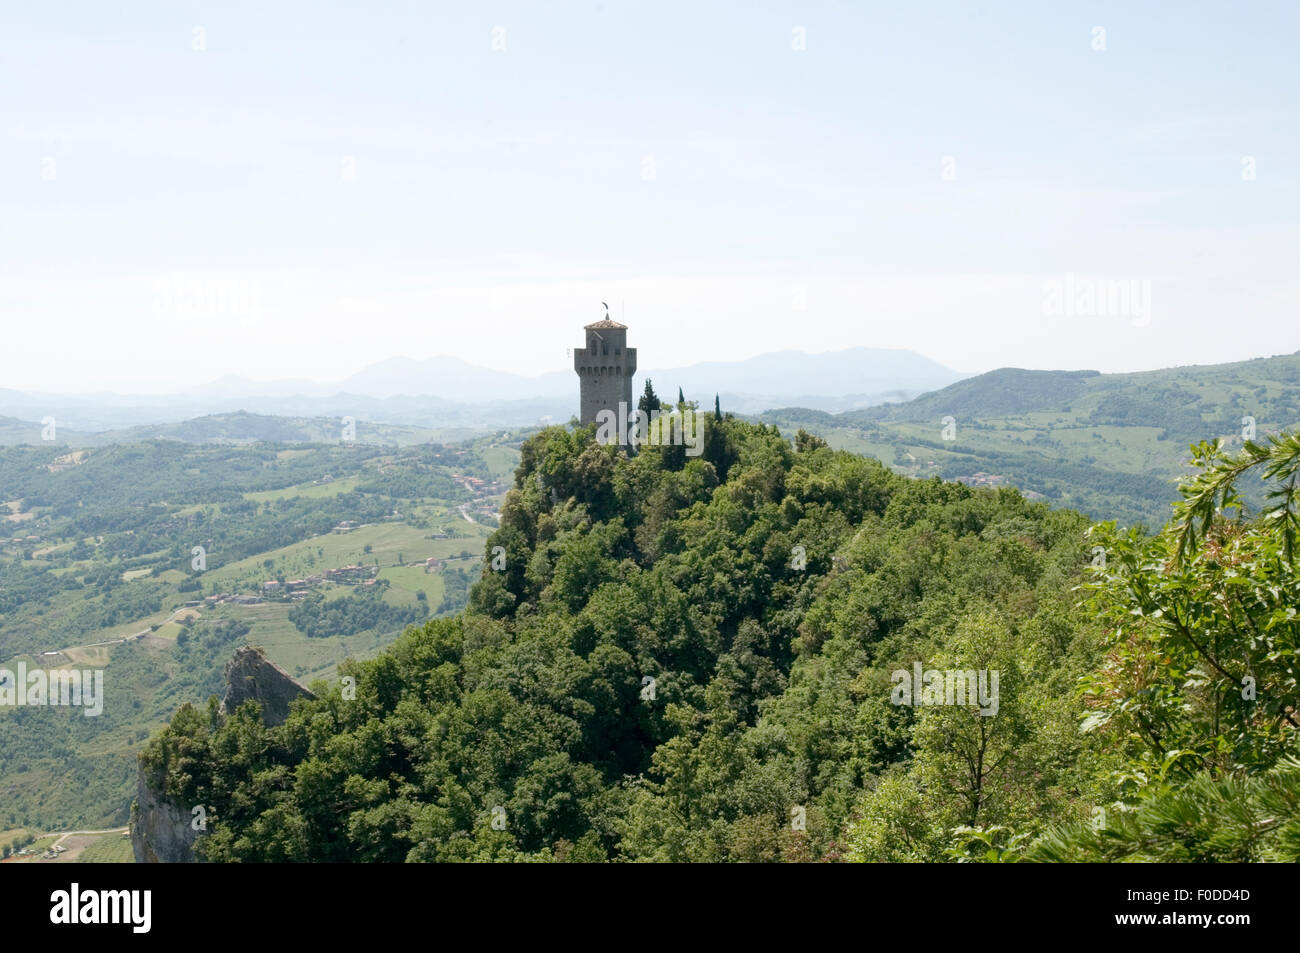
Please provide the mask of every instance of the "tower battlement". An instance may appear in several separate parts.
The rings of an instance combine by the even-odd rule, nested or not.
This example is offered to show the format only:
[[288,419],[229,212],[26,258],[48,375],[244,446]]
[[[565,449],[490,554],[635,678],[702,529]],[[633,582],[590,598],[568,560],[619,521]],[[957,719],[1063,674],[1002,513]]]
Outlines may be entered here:
[[602,408],[617,412],[620,404],[632,407],[632,383],[637,364],[636,349],[626,346],[627,327],[607,317],[584,327],[586,347],[574,349],[574,369],[580,378],[580,425],[594,424],[598,413]]

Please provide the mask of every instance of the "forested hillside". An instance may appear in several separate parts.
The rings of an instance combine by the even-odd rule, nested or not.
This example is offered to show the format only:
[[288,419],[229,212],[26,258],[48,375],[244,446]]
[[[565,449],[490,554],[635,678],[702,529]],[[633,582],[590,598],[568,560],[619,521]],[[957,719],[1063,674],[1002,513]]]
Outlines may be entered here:
[[[1160,602],[1177,594],[1144,592],[1144,642],[1137,645],[1123,622],[1132,581],[1112,588],[1104,580],[1144,571],[1162,541],[1105,538],[1117,557],[1106,567],[1087,520],[1025,500],[1017,491],[901,478],[874,461],[831,450],[803,433],[793,445],[771,427],[711,418],[705,454],[693,461],[673,447],[646,447],[633,459],[593,442],[590,430],[551,428],[528,440],[491,547],[503,547],[506,561],[475,585],[467,612],[411,630],[378,659],[341,668],[356,679],[355,698],[318,683],[322,699],[301,704],[283,727],[266,729],[250,705],[229,718],[186,705],[142,759],[149,776],[180,804],[208,804],[220,819],[197,849],[211,860],[925,860],[1073,856],[1093,851],[1127,857],[1166,843],[1144,826],[1176,780],[1207,784],[1276,762],[1290,750],[1296,682],[1270,659],[1276,642],[1245,650],[1273,699],[1258,723],[1200,671],[1205,659],[1160,643]],[[925,668],[996,671],[1001,679],[993,715],[962,704],[921,707],[896,703],[893,672]],[[1083,604],[1081,586],[1097,587],[1111,605]],[[1146,681],[1154,669],[1171,684],[1154,699]],[[1294,621],[1283,616],[1276,636],[1294,647]],[[1254,741],[1245,747],[1224,741],[1234,723]],[[1278,846],[1258,837],[1246,853]]]
[[[1206,473],[1165,533],[1151,538],[1028,501],[1015,491],[900,478],[875,461],[835,451],[802,431],[792,445],[772,427],[711,418],[703,457],[688,460],[677,447],[646,447],[634,458],[593,442],[591,430],[547,429],[528,441],[490,549],[506,556],[475,585],[467,612],[410,630],[380,658],[340,668],[357,680],[354,695],[318,683],[322,698],[300,704],[283,727],[266,729],[252,705],[228,717],[186,705],[141,759],[151,782],[180,804],[208,804],[221,819],[197,847],[210,860],[436,861],[486,859],[702,861],[1120,859],[1294,859],[1300,855],[1300,765],[1293,761],[1296,718],[1294,519],[1288,496],[1259,528],[1221,516],[1237,502],[1233,485],[1245,470],[1262,466],[1281,479],[1300,462],[1300,441],[1248,444],[1251,460],[1234,461],[1207,444],[1197,452]],[[997,673],[994,705],[903,702],[894,683],[914,668]]]

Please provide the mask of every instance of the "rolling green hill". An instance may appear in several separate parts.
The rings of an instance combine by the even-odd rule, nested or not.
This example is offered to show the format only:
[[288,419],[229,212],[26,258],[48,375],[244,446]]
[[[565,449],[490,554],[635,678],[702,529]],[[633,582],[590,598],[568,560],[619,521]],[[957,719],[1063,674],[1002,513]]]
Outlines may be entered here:
[[[900,472],[919,477],[934,475],[979,485],[1013,485],[1055,504],[1078,509],[1093,517],[1159,526],[1166,520],[1168,503],[1177,498],[1176,481],[1186,473],[1190,445],[1205,440],[1239,444],[1251,419],[1259,437],[1291,428],[1300,420],[1300,353],[1220,365],[1193,366],[1126,374],[1101,374],[1094,371],[1040,371],[1006,368],[970,378],[907,402],[834,415],[798,408],[778,409],[760,416],[787,429],[802,427],[825,438],[835,447],[876,456]],[[1243,488],[1249,500],[1259,502],[1263,491],[1253,484]]]
[[[185,701],[201,702],[221,689],[224,663],[238,644],[255,644],[300,680],[331,679],[343,658],[370,658],[410,624],[457,611],[466,601],[469,576],[495,523],[504,479],[518,461],[518,439],[500,435],[457,445],[386,446],[330,443],[189,443],[163,438],[79,449],[45,444],[0,448],[0,667],[54,670],[104,668],[106,702],[98,718],[59,708],[0,707],[0,828],[98,828],[125,823],[134,789],[136,746]],[[278,434],[296,434],[291,422]]]

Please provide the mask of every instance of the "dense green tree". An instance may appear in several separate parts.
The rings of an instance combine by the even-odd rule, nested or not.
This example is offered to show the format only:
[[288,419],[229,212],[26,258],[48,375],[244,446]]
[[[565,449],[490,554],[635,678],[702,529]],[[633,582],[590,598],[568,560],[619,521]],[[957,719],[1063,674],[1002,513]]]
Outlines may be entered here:
[[651,379],[647,378],[644,386],[643,393],[638,402],[637,409],[647,414],[647,416],[652,412],[658,410],[662,407],[662,402],[658,397],[653,388]]

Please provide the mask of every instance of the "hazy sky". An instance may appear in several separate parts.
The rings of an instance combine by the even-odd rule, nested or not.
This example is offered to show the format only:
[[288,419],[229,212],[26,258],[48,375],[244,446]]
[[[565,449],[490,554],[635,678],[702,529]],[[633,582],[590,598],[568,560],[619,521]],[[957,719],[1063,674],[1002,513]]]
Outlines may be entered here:
[[[785,348],[822,351],[858,345],[912,348],[964,372],[1015,366],[1120,370],[1239,359],[1300,349],[1300,107],[1300,3],[671,3],[189,2],[4,4],[0,31],[0,387],[60,391],[172,391],[228,374],[337,380],[382,357],[446,354],[517,373],[560,370],[605,301],[626,321],[644,367],[733,359]],[[1068,273],[1072,297],[1095,281],[1125,282],[1136,293],[1119,315],[1081,300],[1055,307]]]

